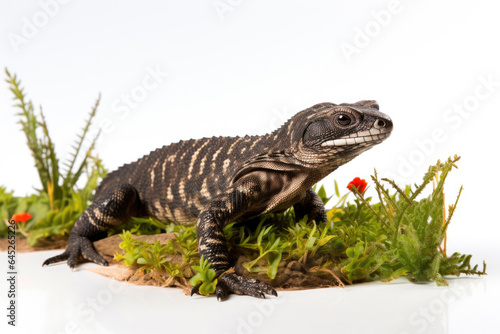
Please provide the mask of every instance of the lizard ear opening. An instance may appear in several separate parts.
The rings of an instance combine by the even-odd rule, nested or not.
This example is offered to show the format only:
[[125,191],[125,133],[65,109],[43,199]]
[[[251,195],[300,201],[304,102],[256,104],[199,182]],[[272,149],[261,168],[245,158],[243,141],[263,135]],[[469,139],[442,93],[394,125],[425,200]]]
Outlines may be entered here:
[[331,127],[324,118],[316,121],[314,121],[308,124],[305,129],[303,135],[302,139],[304,143],[308,146],[312,146],[313,145],[318,144],[323,141],[325,137],[331,132]]

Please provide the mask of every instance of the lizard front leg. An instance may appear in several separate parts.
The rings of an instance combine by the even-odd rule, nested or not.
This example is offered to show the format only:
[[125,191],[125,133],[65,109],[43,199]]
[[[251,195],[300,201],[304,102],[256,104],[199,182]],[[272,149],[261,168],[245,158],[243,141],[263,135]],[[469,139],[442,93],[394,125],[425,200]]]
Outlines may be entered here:
[[314,220],[318,222],[326,222],[327,218],[325,208],[323,202],[317,193],[310,189],[306,191],[305,196],[301,202],[294,204],[294,209],[296,221],[300,221],[306,214],[308,217],[308,222]]
[[[223,193],[219,195],[211,201],[199,215],[197,225],[198,249],[199,253],[205,257],[212,264],[212,268],[216,271],[218,277],[218,281],[216,289],[216,296],[219,301],[226,299],[229,292],[233,292],[237,294],[249,295],[261,298],[265,298],[265,294],[271,294],[277,296],[277,292],[272,287],[265,283],[258,280],[240,276],[233,272],[227,272],[231,268],[228,257],[228,250],[225,237],[223,231],[223,227],[227,224],[237,220],[246,213],[253,209],[257,198],[261,192],[258,178],[251,176],[247,176],[240,180]],[[197,293],[197,287],[194,287],[191,294]]]

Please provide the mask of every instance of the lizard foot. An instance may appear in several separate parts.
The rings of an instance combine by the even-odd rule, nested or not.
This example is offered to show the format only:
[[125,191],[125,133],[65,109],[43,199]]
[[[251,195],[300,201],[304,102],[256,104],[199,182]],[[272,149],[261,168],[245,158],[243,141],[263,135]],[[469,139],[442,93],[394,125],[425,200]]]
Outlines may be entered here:
[[59,262],[67,260],[67,264],[72,270],[75,266],[77,258],[80,256],[89,261],[102,265],[106,266],[109,264],[107,260],[95,251],[91,241],[85,237],[78,236],[76,237],[70,237],[67,248],[64,253],[50,258],[45,261],[42,266],[49,265],[53,263]]
[[260,281],[256,279],[240,276],[234,273],[223,273],[218,279],[216,290],[217,301],[222,301],[226,300],[229,293],[231,292],[242,295],[248,295],[253,296],[259,298],[265,298],[266,294],[277,296],[277,292],[271,286],[264,282]]

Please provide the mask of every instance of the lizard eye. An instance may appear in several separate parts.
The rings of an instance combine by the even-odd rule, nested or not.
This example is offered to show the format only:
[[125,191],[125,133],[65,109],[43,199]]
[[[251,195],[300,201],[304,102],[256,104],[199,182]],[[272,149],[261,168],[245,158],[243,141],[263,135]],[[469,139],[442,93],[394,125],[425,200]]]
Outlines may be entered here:
[[341,114],[339,115],[338,115],[336,120],[339,125],[343,126],[347,126],[352,123],[351,117],[345,114]]

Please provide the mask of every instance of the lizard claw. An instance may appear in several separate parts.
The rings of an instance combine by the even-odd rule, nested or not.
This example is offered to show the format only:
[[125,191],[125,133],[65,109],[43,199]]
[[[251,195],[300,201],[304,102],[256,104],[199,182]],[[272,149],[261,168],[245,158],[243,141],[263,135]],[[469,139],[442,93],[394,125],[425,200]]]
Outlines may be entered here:
[[225,284],[224,282],[218,281],[217,284],[216,289],[216,293],[217,301],[221,302],[227,299],[229,290]]
[[218,301],[224,301],[227,297],[230,291],[231,292],[242,295],[248,295],[259,298],[265,298],[266,294],[277,296],[277,292],[271,286],[264,282],[260,281],[256,279],[240,276],[235,273],[227,273],[220,276],[218,280],[216,290],[216,294]]
[[191,289],[190,296],[193,296],[195,294],[200,294],[199,292],[199,288],[201,284],[200,284],[196,286],[195,286]]
[[[218,301],[222,301],[226,299],[227,297],[228,292],[227,289],[222,288],[222,284],[218,283],[216,289],[216,296]],[[199,291],[199,287],[202,285],[200,284],[196,286],[195,286],[191,289],[190,296],[192,296],[196,294],[200,295]]]

